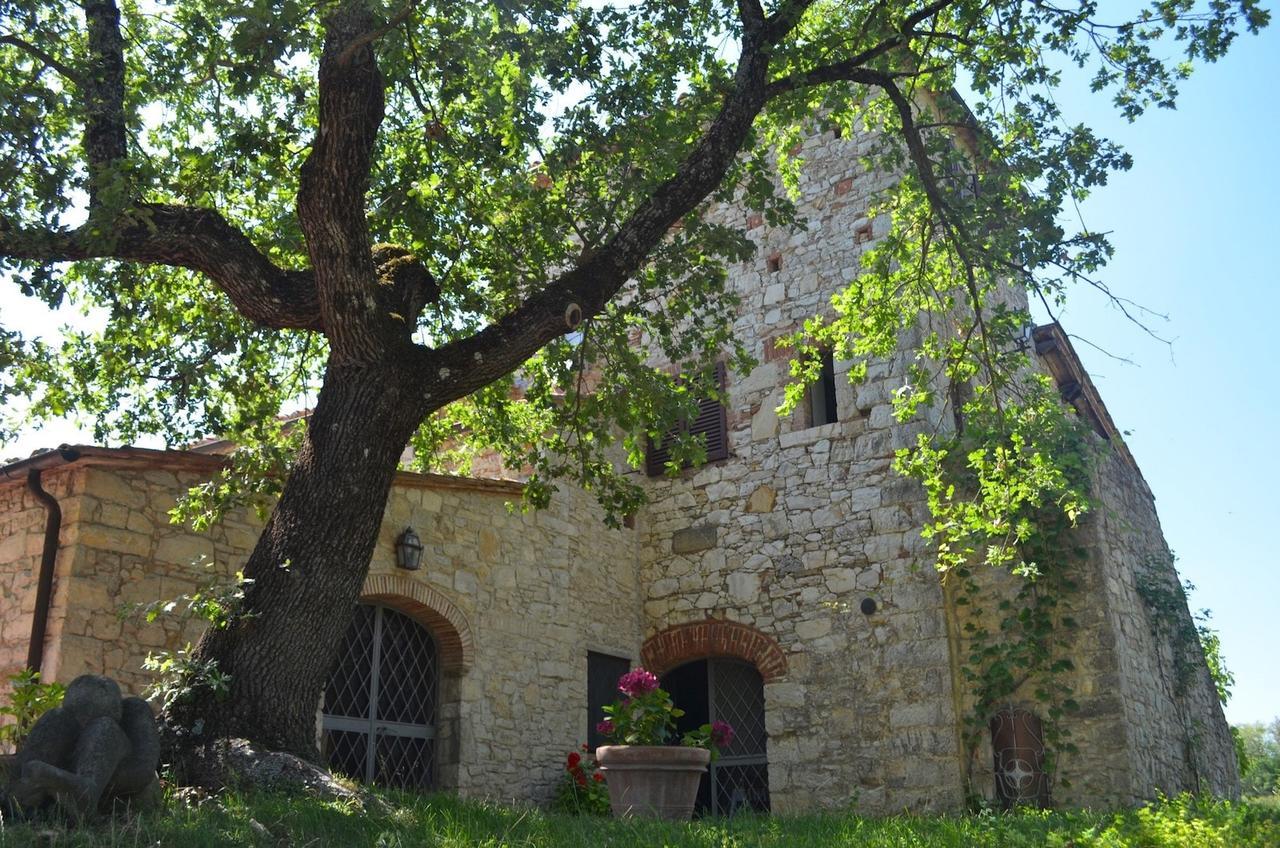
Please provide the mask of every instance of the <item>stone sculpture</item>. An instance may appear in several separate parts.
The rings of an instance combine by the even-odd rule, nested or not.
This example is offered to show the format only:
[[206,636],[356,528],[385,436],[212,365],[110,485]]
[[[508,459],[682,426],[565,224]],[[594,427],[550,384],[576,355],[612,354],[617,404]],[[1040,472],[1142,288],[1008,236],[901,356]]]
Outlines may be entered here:
[[119,800],[146,805],[159,798],[159,784],[156,771],[160,753],[160,736],[149,704],[137,697],[123,698],[119,685],[108,677],[83,674],[68,685],[62,706],[48,711],[38,720],[14,759],[9,790],[12,799],[25,810],[33,810],[54,802],[65,811],[79,818],[87,817]]

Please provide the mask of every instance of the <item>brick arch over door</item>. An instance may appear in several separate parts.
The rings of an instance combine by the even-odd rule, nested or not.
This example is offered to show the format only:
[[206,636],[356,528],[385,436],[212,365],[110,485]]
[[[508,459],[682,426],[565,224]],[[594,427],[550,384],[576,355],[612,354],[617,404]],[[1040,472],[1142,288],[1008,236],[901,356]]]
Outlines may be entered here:
[[448,598],[430,586],[397,574],[380,573],[367,575],[360,597],[362,602],[379,604],[390,607],[408,616],[424,626],[430,631],[436,642],[441,671],[448,673],[464,671],[472,665],[474,651],[471,629],[464,615]]
[[647,639],[641,649],[641,659],[644,667],[657,674],[662,674],[680,665],[694,660],[712,657],[732,657],[742,659],[755,665],[765,683],[773,682],[787,674],[787,659],[774,638],[753,627],[737,622],[710,619],[672,626]]

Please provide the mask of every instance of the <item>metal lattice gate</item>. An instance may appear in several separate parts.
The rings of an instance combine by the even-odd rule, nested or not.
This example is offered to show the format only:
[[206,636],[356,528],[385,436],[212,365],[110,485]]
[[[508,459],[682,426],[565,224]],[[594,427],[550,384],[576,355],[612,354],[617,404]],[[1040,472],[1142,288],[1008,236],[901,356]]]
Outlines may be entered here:
[[705,723],[720,720],[730,723],[736,732],[732,744],[721,751],[700,784],[696,809],[701,814],[731,815],[741,810],[769,811],[768,774],[763,681],[757,669],[749,663],[734,659],[711,658],[683,664],[664,675],[662,684],[671,694],[676,705],[686,713],[677,721],[677,733],[683,734]]
[[438,685],[438,661],[436,645],[429,632],[410,618],[389,608],[360,604],[355,611],[337,663],[326,687],[322,721],[322,749],[331,769],[369,783],[404,789],[430,789],[434,782],[435,732]]
[[718,815],[729,815],[744,809],[769,811],[767,759],[767,737],[765,727],[763,682],[757,670],[745,662],[712,659],[708,661],[709,712],[712,721],[724,720],[733,726],[735,733],[732,744],[722,751],[710,767],[711,813]]

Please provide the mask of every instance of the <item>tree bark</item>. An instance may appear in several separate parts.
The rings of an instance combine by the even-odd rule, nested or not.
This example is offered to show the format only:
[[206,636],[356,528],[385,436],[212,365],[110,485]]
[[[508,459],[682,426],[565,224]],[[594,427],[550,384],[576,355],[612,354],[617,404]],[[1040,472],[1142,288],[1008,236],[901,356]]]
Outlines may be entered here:
[[673,175],[630,214],[604,249],[480,333],[433,350],[415,345],[403,309],[414,315],[430,292],[429,275],[408,275],[390,287],[379,287],[364,206],[373,145],[382,115],[382,79],[365,36],[375,28],[364,5],[353,1],[326,20],[326,46],[320,62],[320,130],[302,171],[297,213],[308,243],[321,322],[331,347],[330,362],[303,450],[244,572],[250,580],[238,619],[203,636],[194,656],[230,676],[230,693],[217,698],[206,688],[169,711],[169,725],[184,731],[188,751],[220,738],[243,737],[268,748],[315,758],[315,706],[358,598],[373,551],[398,459],[411,434],[428,414],[515,369],[540,348],[568,330],[562,316],[571,302],[588,317],[602,310],[671,227],[720,184],[766,100],[769,45],[784,35],[807,2],[796,0],[785,6],[794,16],[763,18],[756,2],[744,0],[751,23],[735,79],[719,113]]
[[170,711],[169,723],[181,728],[193,748],[219,738],[245,737],[272,748],[315,759],[315,715],[318,698],[352,613],[372,555],[400,453],[419,420],[419,406],[403,396],[406,375],[392,365],[372,367],[330,366],[303,447],[279,500],[244,570],[249,581],[239,613],[227,628],[206,630],[196,649],[196,656],[230,675],[230,691],[220,696],[198,686],[187,700]]

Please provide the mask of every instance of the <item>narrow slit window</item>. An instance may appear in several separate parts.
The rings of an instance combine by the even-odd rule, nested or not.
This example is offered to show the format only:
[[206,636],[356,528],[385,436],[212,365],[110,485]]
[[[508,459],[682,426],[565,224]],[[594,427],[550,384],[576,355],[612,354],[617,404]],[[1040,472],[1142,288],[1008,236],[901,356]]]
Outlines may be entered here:
[[810,426],[819,426],[836,422],[838,418],[833,352],[825,349],[821,354],[821,368],[818,380],[809,387],[810,415]]
[[782,258],[781,254],[773,254],[767,258],[767,269],[769,273],[776,273],[780,272],[782,265]]

